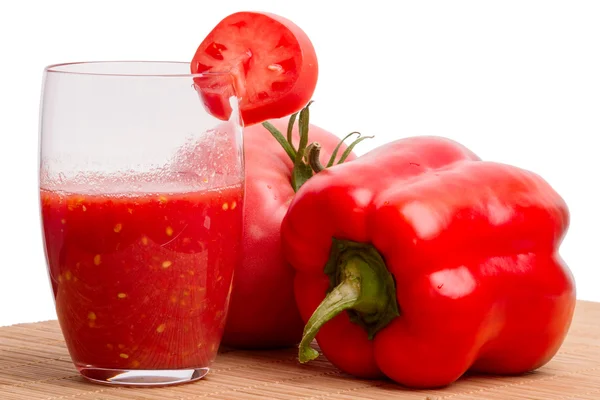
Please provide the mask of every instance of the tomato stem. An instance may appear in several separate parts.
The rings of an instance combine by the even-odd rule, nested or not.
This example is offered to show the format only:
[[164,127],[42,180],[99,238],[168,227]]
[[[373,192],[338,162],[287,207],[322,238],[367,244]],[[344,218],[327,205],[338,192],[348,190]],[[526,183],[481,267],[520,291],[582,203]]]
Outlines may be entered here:
[[296,151],[290,143],[286,139],[277,128],[267,121],[261,123],[271,134],[279,143],[283,148],[292,161],[295,161],[296,157]]
[[355,146],[364,140],[372,138],[374,138],[374,136],[368,136],[360,137],[360,133],[358,138],[347,147],[345,150],[337,163],[338,164],[344,163],[353,150]]
[[327,164],[327,167],[330,167],[334,165],[337,154],[343,143],[351,136],[357,134],[359,139],[361,136],[360,132],[354,131],[345,136],[338,144],[335,148],[331,155],[331,156]]
[[[306,148],[307,156],[307,161],[314,173],[318,173],[329,167],[333,166],[335,159],[336,158],[332,157],[326,167],[321,164],[320,159],[320,155],[321,147],[319,143],[315,142],[310,145]],[[350,136],[358,133],[359,137],[345,150],[337,164],[343,163],[347,158],[351,152],[354,147],[363,140],[374,137],[373,136],[361,137],[359,132],[353,132],[345,137],[338,145],[338,149],[341,144],[345,140]]]
[[296,157],[294,161],[294,167],[292,171],[292,186],[295,192],[297,192],[303,184],[313,176],[313,172],[310,166],[305,161],[306,150],[308,145],[308,137],[310,121],[309,120],[310,115],[309,108],[312,103],[312,101],[299,112],[298,125],[300,138],[298,148],[296,151]]
[[303,162],[304,153],[306,148],[308,144],[309,116],[310,115],[309,108],[312,102],[308,102],[310,103],[300,111],[298,124],[299,130],[300,139],[296,155],[295,163]]
[[[313,171],[306,161],[311,145],[308,145],[309,121],[309,106],[313,103],[311,101],[300,111],[291,115],[288,123],[286,137],[274,126],[268,121],[263,122],[262,124],[280,144],[290,158],[294,165],[291,176],[291,183],[295,193],[309,179],[313,176]],[[293,127],[296,120],[298,115],[298,125],[300,137],[298,148],[295,149],[293,143]]]
[[320,163],[320,157],[321,145],[316,142],[312,143],[308,152],[308,162],[314,172],[318,173],[327,168]]
[[[311,101],[301,110],[291,115],[288,122],[286,136],[284,135],[268,121],[263,122],[262,124],[278,142],[283,148],[294,164],[291,175],[291,184],[295,192],[316,173],[334,165],[338,153],[343,143],[351,136],[357,134],[357,139],[349,145],[342,154],[337,164],[343,163],[350,155],[355,146],[363,140],[374,136],[361,137],[360,132],[352,132],[342,139],[335,148],[330,158],[326,167],[321,164],[319,159],[321,147],[318,143],[309,143],[309,138],[310,116],[309,108],[313,101]],[[297,150],[293,144],[293,126],[298,119],[299,141]]]
[[[290,116],[287,129],[287,140],[293,149],[294,148],[293,141],[293,135],[292,137],[293,128],[294,124],[299,113],[298,111]],[[294,160],[295,159],[291,160],[294,161]]]

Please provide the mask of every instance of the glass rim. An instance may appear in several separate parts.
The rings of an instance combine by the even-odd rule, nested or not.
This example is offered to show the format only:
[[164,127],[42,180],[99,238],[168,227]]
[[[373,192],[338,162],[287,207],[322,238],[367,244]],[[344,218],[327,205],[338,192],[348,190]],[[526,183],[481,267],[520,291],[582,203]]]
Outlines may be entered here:
[[152,77],[161,78],[196,78],[222,76],[232,76],[232,71],[214,71],[198,73],[140,73],[118,72],[85,71],[81,70],[73,70],[59,69],[62,67],[82,65],[82,66],[94,64],[100,65],[105,64],[161,64],[190,65],[190,62],[178,61],[156,60],[100,60],[98,61],[79,61],[58,63],[47,65],[44,69],[45,72],[50,73],[73,75],[103,76],[108,77],[144,77],[148,78]]

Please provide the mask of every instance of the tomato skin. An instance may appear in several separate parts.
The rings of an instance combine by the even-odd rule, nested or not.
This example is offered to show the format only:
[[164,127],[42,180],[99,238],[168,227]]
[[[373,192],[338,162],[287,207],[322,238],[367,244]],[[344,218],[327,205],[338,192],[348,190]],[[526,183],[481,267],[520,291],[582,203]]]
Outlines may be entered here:
[[[244,129],[246,176],[244,219],[243,258],[242,267],[235,271],[233,286],[223,344],[232,347],[254,349],[261,349],[293,346],[300,341],[304,325],[296,305],[294,295],[294,273],[291,267],[285,262],[281,248],[280,233],[281,222],[295,193],[291,185],[292,162],[277,142],[263,126],[257,125]],[[319,142],[322,146],[321,161],[325,166],[335,146],[341,141],[339,137],[311,123],[309,131],[309,142]],[[288,117],[269,121],[285,135]],[[297,124],[294,129],[294,144],[298,143]],[[355,159],[353,152],[346,161]],[[338,157],[345,148],[342,144]]]
[[[228,16],[218,23],[197,48],[191,63],[191,72],[195,74],[207,72],[231,72],[234,82],[224,81],[224,76],[217,76],[195,79],[196,86],[204,105],[211,114],[220,119],[225,120],[229,118],[231,111],[228,99],[234,94],[240,99],[240,110],[244,126],[251,126],[270,119],[283,118],[298,111],[308,103],[314,93],[318,78],[318,62],[315,49],[307,34],[297,25],[288,19],[271,13],[259,12],[238,12]],[[276,46],[263,40],[254,40],[254,34],[267,25],[271,36],[281,35],[280,43],[275,42]],[[289,69],[279,74],[268,68],[273,64],[281,67],[280,62],[290,61]],[[241,28],[234,30],[233,26],[240,23],[255,27],[255,31],[249,28],[242,33]],[[280,52],[282,60],[277,59]],[[277,85],[282,86],[281,90],[277,89]]]

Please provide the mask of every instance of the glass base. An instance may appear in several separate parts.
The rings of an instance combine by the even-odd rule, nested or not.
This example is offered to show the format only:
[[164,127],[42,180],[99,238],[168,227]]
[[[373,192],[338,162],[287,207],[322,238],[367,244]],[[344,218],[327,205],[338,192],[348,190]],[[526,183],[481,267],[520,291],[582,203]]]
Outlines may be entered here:
[[207,375],[209,368],[182,369],[170,370],[139,370],[117,369],[111,369],[88,367],[82,367],[78,370],[83,377],[93,382],[107,385],[118,386],[152,387],[176,385],[196,381]]

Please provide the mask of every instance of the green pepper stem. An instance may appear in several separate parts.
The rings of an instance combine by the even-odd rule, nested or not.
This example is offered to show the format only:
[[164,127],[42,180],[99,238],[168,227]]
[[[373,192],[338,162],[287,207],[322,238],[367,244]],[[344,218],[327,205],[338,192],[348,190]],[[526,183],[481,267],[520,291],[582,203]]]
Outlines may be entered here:
[[310,346],[320,328],[327,322],[345,310],[350,309],[356,305],[360,297],[360,283],[354,279],[348,279],[333,289],[317,309],[311,317],[305,327],[302,340],[299,346],[299,362],[305,363],[318,357],[318,352]]
[[369,244],[334,239],[329,259],[324,271],[330,276],[331,282],[330,291],[322,302],[316,309],[308,321],[305,327],[302,340],[299,346],[299,362],[305,363],[318,357],[318,352],[309,346],[323,325],[344,311],[348,312],[350,320],[363,328],[371,341],[376,333],[399,315],[393,276],[387,269],[381,256],[373,246]]

